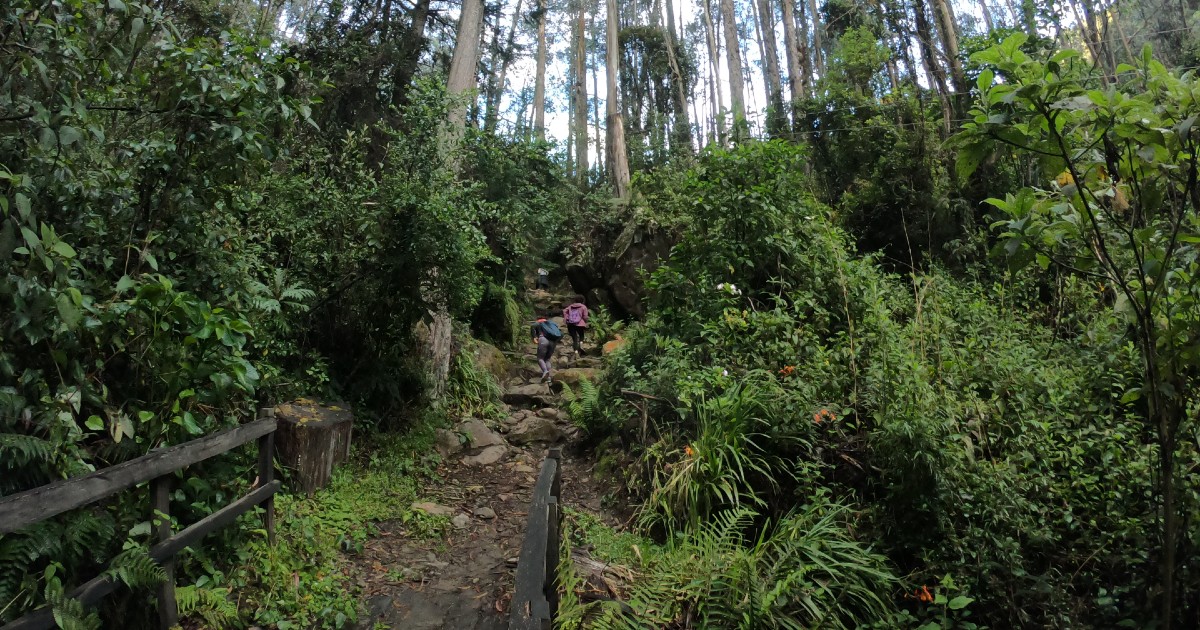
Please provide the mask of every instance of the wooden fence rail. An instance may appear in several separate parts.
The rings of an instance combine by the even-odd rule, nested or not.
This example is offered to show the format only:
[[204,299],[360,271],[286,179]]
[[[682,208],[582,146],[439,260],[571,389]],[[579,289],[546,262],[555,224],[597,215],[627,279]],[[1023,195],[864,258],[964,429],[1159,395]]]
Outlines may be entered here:
[[[169,628],[179,623],[175,594],[175,556],[207,535],[231,523],[239,516],[261,504],[265,506],[264,523],[270,544],[274,544],[275,532],[273,498],[281,483],[274,479],[274,435],[276,424],[273,409],[263,409],[255,421],[182,444],[154,451],[136,459],[80,477],[56,482],[0,500],[0,535],[14,532],[62,513],[91,504],[143,483],[150,482],[155,544],[150,547],[149,556],[164,568],[167,577],[157,589],[160,628]],[[178,532],[173,532],[170,516],[171,481],[174,472],[236,448],[257,439],[259,451],[257,484],[248,494]],[[109,575],[101,575],[76,588],[70,595],[87,606],[93,606],[117,587],[119,583]],[[41,630],[55,627],[52,610],[44,606],[4,626],[1,630]]]
[[547,630],[551,627],[558,605],[557,576],[560,548],[560,514],[559,509],[561,448],[551,448],[542,464],[529,509],[527,529],[518,562],[509,622],[509,630]]

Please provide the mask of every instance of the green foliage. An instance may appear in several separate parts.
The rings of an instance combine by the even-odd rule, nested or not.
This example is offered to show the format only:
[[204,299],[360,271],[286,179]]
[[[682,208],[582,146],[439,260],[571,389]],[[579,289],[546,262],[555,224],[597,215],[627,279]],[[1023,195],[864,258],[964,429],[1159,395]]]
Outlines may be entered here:
[[568,385],[564,383],[561,395],[573,422],[590,435],[604,435],[612,430],[611,417],[604,407],[601,398],[600,389],[590,380],[585,378],[578,382],[579,392],[577,393]]
[[478,366],[469,347],[463,347],[452,357],[448,388],[449,411],[452,416],[489,418],[500,416],[500,399],[502,392],[500,385],[492,374]]
[[[626,389],[657,397],[647,401],[649,441],[640,434],[641,421],[610,425],[638,460],[629,486],[655,510],[687,513],[659,507],[665,486],[678,506],[706,491],[714,511],[737,504],[756,507],[764,519],[778,520],[795,507],[837,495],[863,515],[855,531],[913,581],[948,575],[974,599],[970,621],[947,613],[949,621],[1015,627],[1138,624],[1148,619],[1147,570],[1155,562],[1145,543],[1159,504],[1153,492],[1155,460],[1138,407],[1120,399],[1138,381],[1139,361],[1117,313],[1088,306],[1096,291],[1090,283],[1063,278],[1055,291],[1075,311],[1037,307],[1039,283],[1012,280],[979,285],[938,271],[901,278],[886,274],[869,258],[857,257],[845,234],[831,224],[828,211],[806,194],[805,178],[783,168],[791,150],[765,143],[732,155],[708,154],[689,172],[670,175],[681,193],[661,214],[680,217],[681,234],[668,262],[651,277],[651,316],[627,333],[627,346],[608,361],[602,394],[614,410],[630,410],[616,395]],[[711,400],[744,395],[753,385],[754,422],[725,425],[719,412],[704,421],[694,413]],[[914,625],[939,619],[930,606],[895,595]],[[745,525],[750,539],[764,532],[761,520]],[[755,219],[733,225],[742,213]],[[716,191],[705,180],[723,183]]]
[[978,78],[980,101],[958,141],[963,148],[958,169],[967,174],[996,141],[1039,156],[1045,175],[1059,174],[1044,188],[1025,188],[1004,198],[988,200],[1004,217],[995,225],[1002,229],[996,249],[1015,270],[1035,262],[1044,269],[1053,266],[1100,284],[1101,292],[1112,292],[1115,315],[1130,327],[1130,339],[1140,354],[1141,380],[1120,398],[1135,403],[1157,445],[1157,492],[1163,514],[1159,557],[1162,623],[1173,622],[1176,592],[1194,587],[1193,579],[1178,572],[1177,550],[1180,546],[1180,521],[1197,509],[1178,489],[1181,437],[1192,433],[1195,386],[1200,375],[1200,354],[1196,353],[1195,332],[1200,321],[1200,297],[1194,277],[1200,270],[1200,221],[1197,214],[1198,135],[1195,129],[1198,81],[1189,73],[1177,76],[1153,58],[1147,45],[1136,66],[1122,65],[1123,82],[1115,86],[1101,79],[1076,51],[1061,51],[1042,63],[1021,50],[1026,37],[1018,33],[997,46],[975,54],[977,61],[993,66],[1005,79],[1001,84],[990,68]]
[[[721,512],[694,533],[671,539],[664,547],[621,538],[617,545],[627,545],[620,562],[629,562],[641,576],[631,586],[625,600],[633,613],[625,614],[620,607],[604,601],[583,605],[568,596],[559,612],[563,628],[645,628],[668,627],[688,620],[700,627],[723,628],[851,628],[891,616],[893,608],[886,595],[897,582],[883,559],[850,536],[847,507],[830,503],[809,505],[765,526],[761,535],[749,538],[744,534],[756,516],[746,509]],[[614,562],[610,545],[596,549],[605,561]],[[570,585],[572,578],[568,564],[565,582]]]

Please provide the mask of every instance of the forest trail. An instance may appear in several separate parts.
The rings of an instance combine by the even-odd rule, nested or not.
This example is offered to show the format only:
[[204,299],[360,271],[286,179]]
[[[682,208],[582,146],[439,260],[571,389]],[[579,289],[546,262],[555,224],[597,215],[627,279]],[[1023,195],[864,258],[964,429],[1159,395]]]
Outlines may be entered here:
[[[561,382],[573,384],[581,378],[594,378],[599,371],[598,347],[585,342],[583,357],[572,358],[567,338],[555,356],[556,375],[562,377],[552,388],[540,382],[533,345],[514,355],[509,375],[503,384],[505,417],[494,427],[479,419],[465,419],[452,431],[438,431],[438,448],[444,458],[436,480],[421,494],[415,510],[451,518],[451,528],[446,536],[432,535],[420,526],[424,519],[380,523],[380,535],[367,542],[356,563],[366,590],[358,629],[383,627],[422,630],[495,630],[506,628],[516,566],[526,528],[527,512],[540,463],[551,445],[565,445],[562,461],[562,501],[566,507],[595,514],[609,521],[614,520],[601,512],[601,497],[608,489],[593,478],[593,461],[572,448],[581,435],[560,405]],[[532,296],[539,313],[557,302],[557,298],[537,291]]]

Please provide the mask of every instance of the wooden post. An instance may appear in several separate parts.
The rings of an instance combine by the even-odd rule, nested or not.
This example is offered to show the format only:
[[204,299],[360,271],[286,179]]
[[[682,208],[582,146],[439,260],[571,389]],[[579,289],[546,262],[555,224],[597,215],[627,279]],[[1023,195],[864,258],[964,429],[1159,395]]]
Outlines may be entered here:
[[559,601],[557,573],[560,554],[559,525],[559,507],[556,496],[548,499],[546,566],[544,592],[549,608],[549,622],[552,623],[557,614]]
[[[152,501],[154,513],[152,519],[155,542],[160,543],[171,538],[173,534],[170,513],[170,501],[171,479],[170,474],[156,477],[152,482]],[[159,627],[163,630],[167,630],[178,625],[178,610],[175,591],[175,559],[173,555],[162,562],[165,578],[158,588]]]
[[[274,432],[261,436],[258,443],[259,451],[258,469],[259,487],[264,486],[271,483],[274,479]],[[276,540],[275,529],[274,495],[270,495],[263,503],[264,512],[263,516],[264,526],[267,532],[269,546],[274,546]],[[259,418],[274,418],[275,412],[274,408],[265,408],[260,411]]]

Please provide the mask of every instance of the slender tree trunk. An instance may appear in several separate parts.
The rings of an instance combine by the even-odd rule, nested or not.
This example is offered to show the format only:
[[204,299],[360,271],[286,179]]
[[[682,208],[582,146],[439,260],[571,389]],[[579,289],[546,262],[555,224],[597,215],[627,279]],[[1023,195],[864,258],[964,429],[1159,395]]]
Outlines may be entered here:
[[788,70],[788,80],[790,96],[792,123],[794,130],[798,122],[798,107],[800,102],[808,97],[800,60],[800,50],[796,30],[793,0],[781,0],[783,25],[784,29],[784,40]]
[[[595,129],[596,144],[597,150],[596,154],[599,160],[605,155],[605,148],[604,135],[602,131],[601,124],[602,119],[599,112],[599,92],[598,85],[599,63],[599,45],[593,47],[592,79],[593,93],[592,104]],[[596,42],[595,12],[589,16],[589,30],[592,35],[591,40]]]
[[825,58],[824,25],[820,17],[815,0],[807,0],[808,4],[808,15],[811,20],[813,28],[812,34],[813,42],[813,62],[814,74],[818,76],[824,76]]
[[774,9],[770,0],[758,0],[761,35],[763,41],[766,58],[765,69],[767,77],[768,101],[768,132],[773,136],[782,135],[787,126],[787,116],[782,95],[782,84],[774,22],[775,22]]
[[[457,156],[464,132],[468,103],[463,100],[477,89],[476,72],[483,15],[483,0],[464,0],[458,27],[455,47],[447,81],[447,93],[456,100],[448,113],[447,126],[441,137],[441,148],[446,160],[446,167],[456,173],[461,166]],[[448,380],[452,347],[451,340],[452,324],[446,301],[443,297],[426,294],[425,299],[433,304],[424,355],[430,366],[430,396],[433,401],[443,400]],[[441,269],[433,268],[428,271],[433,283],[438,284]]]
[[673,102],[674,110],[674,127],[672,137],[672,150],[679,148],[686,148],[689,153],[692,147],[691,125],[688,118],[687,105],[687,89],[682,71],[676,54],[678,38],[676,31],[673,4],[672,0],[665,0],[665,4],[668,30],[667,47],[668,59],[671,66],[675,87]]
[[607,82],[607,110],[608,164],[614,196],[621,200],[627,197],[630,178],[630,172],[624,134],[624,128],[618,94],[618,80],[620,65],[620,50],[618,38],[618,22],[619,18],[616,0],[606,0]]
[[741,57],[736,25],[736,19],[732,0],[720,0],[720,9],[725,41],[730,90],[730,97],[733,113],[733,138],[736,143],[748,137],[748,131],[744,99],[745,91],[743,82]]
[[960,94],[966,94],[969,90],[964,69],[959,56],[959,49],[955,18],[949,0],[932,0],[934,13],[938,26],[943,46],[943,50],[947,58],[951,81],[955,91]]
[[537,42],[536,65],[534,101],[534,118],[533,127],[538,140],[545,140],[544,123],[545,95],[545,79],[547,60],[546,29],[546,16],[547,8],[544,0],[538,0],[536,7],[537,17]]
[[575,150],[576,151],[575,162],[578,185],[581,192],[586,191],[588,180],[588,148],[587,109],[588,111],[586,85],[587,74],[586,65],[585,29],[586,0],[576,0],[576,17],[574,24],[573,67],[573,103]]
[[515,53],[514,44],[523,0],[517,0],[509,30],[505,47],[502,51],[496,49],[501,58],[498,75],[494,75],[493,86],[488,95],[487,114],[485,118],[485,128],[488,133],[494,133],[499,119],[499,110],[506,84],[506,78],[507,72]]
[[798,52],[802,75],[803,85],[807,94],[815,94],[815,86],[813,78],[813,65],[812,50],[810,46],[808,22],[806,15],[806,0],[797,0],[797,8],[799,9],[798,22],[799,31],[798,36]]
[[424,35],[428,19],[431,0],[417,0],[414,4],[410,27],[399,52],[400,62],[396,67],[393,77],[392,103],[395,107],[407,103],[407,94],[409,86],[416,72],[421,53],[424,48],[425,39]]
[[990,10],[987,3],[987,0],[978,0],[979,7],[985,24],[986,31],[989,35],[994,29],[994,25]]
[[713,120],[716,140],[721,144],[725,144],[724,103],[723,87],[719,77],[719,60],[720,50],[719,41],[716,37],[711,8],[711,0],[702,0],[701,4],[706,32],[706,37],[709,55],[710,75],[710,92],[715,92],[715,98],[713,102]]
[[936,90],[942,105],[944,130],[948,135],[951,127],[952,108],[944,71],[938,61],[927,14],[927,9],[924,0],[914,0],[913,4],[914,12],[914,21],[917,32],[917,37],[925,70]]

